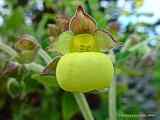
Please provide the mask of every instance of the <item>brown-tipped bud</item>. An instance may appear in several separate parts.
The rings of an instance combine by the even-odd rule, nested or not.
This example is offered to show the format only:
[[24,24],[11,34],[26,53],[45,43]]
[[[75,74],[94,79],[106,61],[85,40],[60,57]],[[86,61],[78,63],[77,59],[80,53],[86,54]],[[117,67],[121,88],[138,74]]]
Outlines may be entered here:
[[58,37],[58,36],[60,33],[61,32],[58,26],[54,24],[48,24],[48,32],[49,36],[54,37],[54,38]]
[[15,48],[18,50],[32,50],[38,47],[38,46],[35,42],[33,37],[29,35],[25,34],[25,35],[20,36],[17,41],[15,45]]
[[55,42],[60,34],[65,31],[69,30],[69,18],[65,17],[67,16],[62,15],[58,15],[56,18],[56,24],[48,24],[48,29],[49,39],[51,43]]
[[96,31],[96,23],[93,19],[92,17],[91,17],[87,14],[82,6],[78,6],[78,8],[77,8],[75,16],[74,15],[72,19],[71,19],[69,27],[72,32],[76,34],[88,33],[92,33]]
[[120,23],[119,25],[118,21],[111,21],[109,24],[109,30],[113,33],[118,32],[120,29]]
[[61,15],[57,16],[57,18],[56,23],[59,28],[60,28],[61,32],[63,32],[69,30],[69,18],[63,15]]
[[38,51],[38,47],[39,48],[37,43],[35,42],[33,37],[29,35],[22,35],[22,36],[18,38],[18,40],[15,45],[15,49],[16,49],[18,53],[17,60],[21,63],[28,63],[32,62],[36,55]]

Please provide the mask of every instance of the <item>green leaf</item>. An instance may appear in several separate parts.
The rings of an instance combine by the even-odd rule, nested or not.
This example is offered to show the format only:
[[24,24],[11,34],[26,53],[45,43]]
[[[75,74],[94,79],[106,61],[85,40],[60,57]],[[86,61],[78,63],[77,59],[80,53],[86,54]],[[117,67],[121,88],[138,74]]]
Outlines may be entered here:
[[[47,33],[46,29],[45,28],[45,27],[47,23],[47,21],[51,19],[51,20],[54,19],[55,16],[53,14],[49,14],[47,13],[45,14],[44,14],[41,20],[38,24],[37,30],[36,33],[36,37],[40,39],[42,39],[44,35],[48,34]],[[47,41],[43,41],[41,42],[45,42]],[[42,45],[43,45],[43,44],[42,43]]]
[[74,99],[73,95],[69,93],[65,93],[63,96],[62,101],[62,107],[63,111],[62,109],[63,117],[63,119],[66,120],[70,120],[73,116],[75,114],[79,111],[78,107]]
[[33,74],[32,77],[32,79],[34,79],[38,81],[38,82],[42,84],[47,88],[57,88],[58,86],[56,78],[56,76],[47,75]]
[[56,51],[57,51],[63,54],[70,52],[70,47],[71,41],[73,37],[73,33],[69,31],[65,32],[64,32],[61,34],[60,35],[56,43],[55,42],[55,47]]
[[5,22],[6,24],[6,29],[18,29],[18,27],[21,27],[24,23],[24,12],[22,8],[20,7],[18,7],[18,8],[14,10],[15,11],[11,14],[12,15],[8,17]]
[[130,55],[130,53],[128,52],[121,52],[117,54],[116,59],[117,59],[116,63],[119,64],[123,63],[123,62],[127,61]]
[[96,20],[98,29],[99,28],[105,28],[107,26],[107,22],[105,21],[107,21],[106,17],[102,17],[105,15],[103,13],[99,11],[95,11],[93,14],[93,15]]
[[53,5],[53,1],[51,0],[46,0],[44,1],[47,7],[52,6]]

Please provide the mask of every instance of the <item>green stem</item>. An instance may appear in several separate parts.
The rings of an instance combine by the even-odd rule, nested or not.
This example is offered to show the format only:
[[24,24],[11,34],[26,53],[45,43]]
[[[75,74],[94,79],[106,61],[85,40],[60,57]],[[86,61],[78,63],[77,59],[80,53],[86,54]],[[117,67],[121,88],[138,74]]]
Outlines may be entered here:
[[111,88],[109,90],[109,120],[117,120],[116,106],[116,79],[114,78],[112,82]]
[[[73,93],[74,96],[78,105],[79,105],[79,107],[85,119],[86,120],[94,120],[93,116],[90,109],[86,99],[84,95],[85,94],[79,93]],[[42,49],[40,49],[39,55],[43,58],[46,63],[49,64],[51,61],[52,60],[48,54]]]
[[39,54],[44,60],[48,65],[52,60],[50,56],[41,48],[39,50]]
[[17,52],[7,45],[1,42],[0,43],[0,49],[8,54],[13,57],[17,56]]
[[44,67],[42,65],[34,63],[29,63],[31,64],[25,64],[26,69],[31,70],[35,72],[39,72],[39,73],[43,71],[44,69]]
[[83,116],[84,116],[85,120],[94,120],[94,119],[91,112],[88,104],[84,95],[85,94],[79,93],[73,93],[74,96],[76,100],[77,104],[78,104]]

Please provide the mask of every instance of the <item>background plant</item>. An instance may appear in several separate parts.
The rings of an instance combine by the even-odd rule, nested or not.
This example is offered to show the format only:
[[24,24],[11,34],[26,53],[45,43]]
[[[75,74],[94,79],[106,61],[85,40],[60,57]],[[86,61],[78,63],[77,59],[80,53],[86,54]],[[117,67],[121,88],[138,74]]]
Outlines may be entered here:
[[[150,23],[140,22],[134,23],[130,22],[125,26],[119,19],[123,16],[129,17],[134,16],[138,18],[140,16],[152,16],[152,14],[138,14],[136,11],[140,4],[135,1],[133,2],[125,1],[132,6],[130,11],[117,7],[118,1],[109,1],[107,6],[102,6],[101,1],[95,0],[83,0],[79,1],[71,0],[60,0],[56,1],[48,0],[43,1],[29,0],[6,0],[4,5],[1,6],[0,15],[3,20],[3,23],[0,27],[0,36],[1,42],[6,44],[12,48],[14,48],[17,38],[23,34],[29,34],[35,37],[41,47],[53,58],[58,54],[55,52],[51,52],[48,47],[54,39],[49,39],[50,34],[48,31],[48,24],[55,24],[59,15],[66,15],[70,17],[73,15],[77,5],[82,4],[90,15],[96,19],[98,27],[105,29],[110,30],[114,36],[121,42],[123,46],[113,49],[117,76],[115,77],[117,82],[117,111],[118,115],[123,113],[128,114],[151,113],[155,114],[155,117],[150,119],[158,120],[159,106],[160,91],[159,87],[160,83],[159,82],[160,78],[159,71],[160,66],[159,59],[159,34],[156,30],[159,25],[159,21],[149,24]],[[13,60],[12,57],[1,49],[0,54],[0,81],[1,85],[0,92],[0,119],[5,120],[9,119],[18,120],[29,120],[27,119],[35,120],[37,119],[42,120],[46,119],[51,120],[62,120],[60,119],[68,120],[72,119],[73,120],[83,119],[77,105],[74,100],[72,94],[63,91],[54,83],[50,83],[51,76],[44,77],[40,77],[35,70],[27,70],[27,66],[35,64],[17,64],[17,60]],[[89,93],[85,94],[91,108],[96,119],[101,120],[108,117],[108,92],[103,92],[99,94],[95,93]],[[44,66],[46,65],[45,61],[39,56],[37,56],[34,61]],[[119,115],[117,119],[123,119]],[[39,70],[42,68],[40,65]]]

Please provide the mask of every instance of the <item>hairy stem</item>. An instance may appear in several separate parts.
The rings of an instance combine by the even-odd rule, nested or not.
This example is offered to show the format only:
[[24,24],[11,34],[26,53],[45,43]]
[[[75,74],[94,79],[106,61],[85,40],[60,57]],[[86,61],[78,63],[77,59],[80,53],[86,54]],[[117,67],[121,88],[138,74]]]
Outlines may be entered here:
[[7,45],[1,42],[0,43],[0,49],[8,54],[13,57],[17,56],[17,52]]
[[116,120],[117,119],[116,106],[116,79],[114,78],[112,82],[111,89],[110,87],[109,94],[109,120]]
[[39,54],[43,59],[46,63],[47,64],[49,64],[52,60],[50,56],[41,48],[39,50]]
[[85,94],[79,93],[73,93],[74,96],[76,100],[77,104],[78,104],[83,116],[84,116],[85,120],[94,120],[94,119],[91,112],[88,104],[84,95]]

